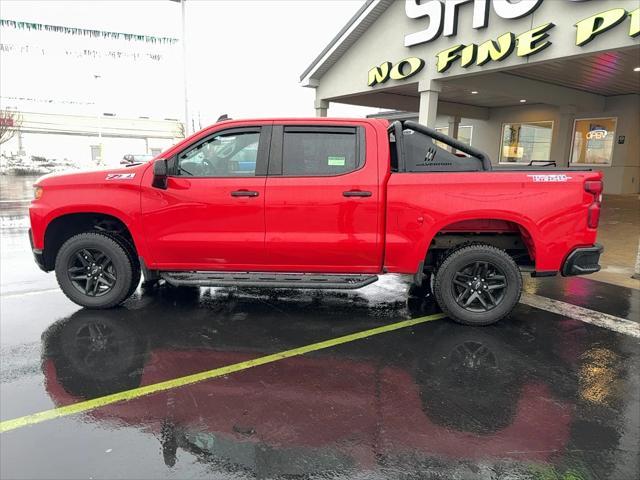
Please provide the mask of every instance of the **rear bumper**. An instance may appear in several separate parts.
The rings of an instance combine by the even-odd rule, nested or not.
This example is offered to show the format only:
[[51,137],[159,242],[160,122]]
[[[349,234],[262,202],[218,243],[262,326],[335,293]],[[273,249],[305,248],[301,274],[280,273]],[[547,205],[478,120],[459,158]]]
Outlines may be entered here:
[[594,244],[594,246],[577,248],[571,252],[563,264],[561,272],[562,276],[566,276],[583,275],[598,272],[601,268],[598,262],[601,254],[605,250],[601,244]]
[[33,236],[30,228],[28,234],[30,243],[34,258],[36,263],[40,269],[46,272],[47,271],[45,267],[43,251],[39,249],[35,249],[34,246]]

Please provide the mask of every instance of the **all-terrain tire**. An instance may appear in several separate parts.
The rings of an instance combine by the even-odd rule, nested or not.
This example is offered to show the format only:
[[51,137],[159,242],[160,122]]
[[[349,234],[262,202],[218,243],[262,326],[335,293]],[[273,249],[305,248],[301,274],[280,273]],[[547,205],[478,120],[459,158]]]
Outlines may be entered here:
[[[56,277],[62,291],[73,302],[84,307],[96,309],[105,309],[117,306],[129,297],[137,285],[136,278],[139,282],[139,267],[132,261],[131,254],[125,246],[108,234],[92,232],[86,232],[71,237],[62,245],[56,257],[55,267]],[[93,296],[83,291],[71,278],[70,268],[77,253],[84,250],[101,252],[111,260],[111,276],[115,277],[113,284],[109,289]]]
[[[493,324],[509,315],[520,299],[522,287],[522,278],[518,267],[512,258],[503,250],[487,244],[477,243],[454,250],[446,257],[440,266],[436,274],[434,286],[434,293],[436,300],[443,312],[456,322],[467,325],[481,326]],[[459,298],[466,287],[460,287],[460,283],[463,278],[465,283],[468,279],[471,288],[475,289],[490,307],[484,311],[480,311],[485,307],[480,304],[480,298],[475,299],[473,304],[465,307],[463,303],[470,298],[473,292]],[[495,273],[486,277],[486,282],[481,281],[482,275],[478,275],[478,280],[474,280],[473,273],[471,278],[466,278],[471,270],[465,269],[474,264],[485,265],[485,271],[501,272],[497,277]],[[487,300],[486,293],[487,288],[494,293],[498,290],[491,290],[492,286],[501,284],[500,277],[504,277],[504,288],[500,289],[500,297],[496,299],[497,295],[490,295],[496,305],[491,306],[491,300]]]
[[99,232],[102,234],[108,236],[120,244],[120,245],[127,254],[133,268],[133,277],[130,288],[126,297],[129,298],[136,290],[140,283],[141,277],[142,276],[140,264],[134,247],[127,239],[117,233],[105,232]]

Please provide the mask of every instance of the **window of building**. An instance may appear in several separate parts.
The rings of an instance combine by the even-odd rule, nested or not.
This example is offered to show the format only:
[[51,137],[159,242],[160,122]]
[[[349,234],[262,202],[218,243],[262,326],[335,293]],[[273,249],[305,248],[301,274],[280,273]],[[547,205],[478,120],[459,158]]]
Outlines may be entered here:
[[553,121],[546,122],[504,123],[502,129],[502,140],[500,154],[500,163],[520,163],[527,164],[537,161],[549,161],[551,147],[553,127]]
[[179,155],[178,162],[178,175],[183,176],[210,177],[240,177],[255,176],[257,158],[260,133],[254,131],[250,132],[239,132],[221,133],[210,138],[191,149]]
[[322,131],[305,130],[293,128],[285,128],[283,143],[283,175],[296,176],[327,176],[344,174],[359,169],[358,141],[357,130],[353,128],[347,128]]
[[[458,140],[468,145],[472,145],[473,126],[459,126],[458,131]],[[449,127],[447,126],[445,127],[437,127],[435,130],[440,133],[447,135],[449,135]],[[441,142],[435,141],[436,145],[444,149],[450,148],[445,144]]]
[[612,158],[614,142],[616,135],[617,118],[595,118],[593,119],[576,119],[574,123],[571,162],[573,164],[600,165],[610,165]]

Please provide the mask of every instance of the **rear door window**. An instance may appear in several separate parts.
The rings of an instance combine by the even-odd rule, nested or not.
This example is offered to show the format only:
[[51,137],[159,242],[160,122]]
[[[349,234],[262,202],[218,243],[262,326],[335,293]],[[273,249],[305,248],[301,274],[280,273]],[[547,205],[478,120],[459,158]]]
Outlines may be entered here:
[[354,171],[360,168],[364,162],[359,141],[358,129],[354,127],[284,127],[282,146],[282,176],[329,176],[340,175]]

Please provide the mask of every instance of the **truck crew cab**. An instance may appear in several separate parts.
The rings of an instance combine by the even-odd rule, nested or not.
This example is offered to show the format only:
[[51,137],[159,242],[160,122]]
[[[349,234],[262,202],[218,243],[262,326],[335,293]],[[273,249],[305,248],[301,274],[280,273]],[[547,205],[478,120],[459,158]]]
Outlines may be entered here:
[[[541,167],[493,169],[485,153],[410,120],[390,124],[384,119],[308,119],[226,120],[198,132],[148,162],[119,169],[46,176],[37,181],[30,211],[32,247],[37,263],[45,271],[55,270],[61,289],[75,303],[90,308],[111,308],[126,300],[137,287],[142,272],[148,282],[162,279],[172,285],[356,289],[374,282],[384,273],[412,274],[414,283],[430,288],[443,311],[458,322],[475,325],[491,324],[508,315],[519,300],[522,283],[520,269],[531,271],[532,276],[575,275],[596,272],[602,247],[595,243],[601,203],[602,174],[585,169],[559,170]],[[437,146],[436,141],[446,144],[458,154]]]

